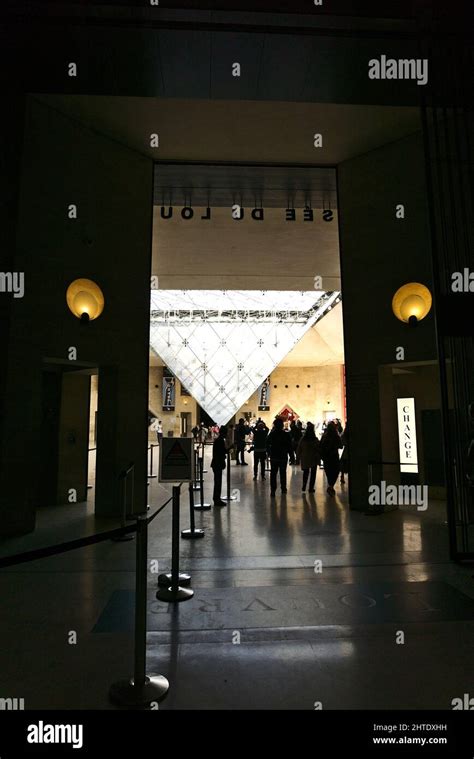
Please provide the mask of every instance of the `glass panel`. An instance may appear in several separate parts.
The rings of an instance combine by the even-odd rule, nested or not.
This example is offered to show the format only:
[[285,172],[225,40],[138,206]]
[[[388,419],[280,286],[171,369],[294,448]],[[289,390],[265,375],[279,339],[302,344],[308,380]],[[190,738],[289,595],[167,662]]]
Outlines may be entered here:
[[151,292],[151,312],[150,343],[152,348],[215,422],[220,425],[227,422],[311,327],[317,323],[341,299],[340,292],[306,291],[155,291]]

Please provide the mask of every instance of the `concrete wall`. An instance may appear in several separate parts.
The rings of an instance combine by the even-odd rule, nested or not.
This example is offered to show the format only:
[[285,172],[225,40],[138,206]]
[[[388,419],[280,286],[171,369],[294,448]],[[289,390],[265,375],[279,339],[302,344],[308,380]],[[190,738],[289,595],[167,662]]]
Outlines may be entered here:
[[[36,494],[41,475],[37,466],[41,416],[41,378],[44,359],[67,363],[71,345],[77,349],[77,366],[98,366],[100,375],[96,497],[96,511],[104,516],[119,513],[118,473],[133,460],[135,464],[135,508],[140,511],[146,504],[146,443],[149,308],[148,294],[150,278],[152,165],[147,159],[83,126],[31,98],[27,109],[15,262],[16,270],[25,272],[25,297],[12,302],[12,320],[9,338],[10,363],[5,388],[9,399],[4,422],[3,454],[0,473],[0,530],[6,535],[34,529]],[[105,295],[105,309],[101,317],[85,327],[67,310],[65,295],[68,284],[78,277],[90,277],[100,285]],[[77,204],[78,219],[68,219],[68,204]],[[29,477],[24,476],[26,454],[29,462]]]
[[[417,134],[395,142],[341,164],[338,171],[341,257],[348,416],[350,427],[351,507],[364,510],[367,506],[367,461],[382,459],[378,366],[395,363],[397,347],[404,347],[406,362],[414,362],[437,359],[433,312],[413,330],[396,319],[391,310],[392,297],[399,286],[411,281],[418,281],[432,288],[431,261],[421,134]],[[405,219],[396,219],[396,204],[405,204]]]
[[[333,208],[333,221],[323,221],[321,208],[314,208],[313,221],[303,221],[303,208],[296,208],[297,221],[285,221],[285,208],[265,208],[263,222],[251,219],[251,208],[247,206],[243,220],[232,220],[231,208],[212,207],[210,220],[200,220],[207,210],[194,207],[194,218],[186,220],[181,217],[182,206],[175,205],[171,219],[161,219],[161,206],[154,208],[153,254],[153,274],[158,275],[160,289],[313,290],[316,275],[322,278],[322,290],[340,290],[339,248],[337,214]],[[168,214],[168,204],[164,211]]]

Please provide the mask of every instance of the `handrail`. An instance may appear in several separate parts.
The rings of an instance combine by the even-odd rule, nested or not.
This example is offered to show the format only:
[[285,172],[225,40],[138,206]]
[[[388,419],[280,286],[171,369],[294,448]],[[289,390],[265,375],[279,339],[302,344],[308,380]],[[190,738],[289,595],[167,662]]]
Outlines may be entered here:
[[[136,523],[126,526],[117,528],[85,537],[49,546],[43,548],[39,548],[5,557],[0,557],[0,569],[6,567],[37,560],[81,548],[108,540],[116,538],[128,533],[133,533],[137,531]],[[173,500],[171,496],[160,508],[145,520],[149,525],[157,515]],[[138,520],[138,518],[143,519],[144,514],[137,514],[132,516]],[[182,483],[178,486],[181,487]]]
[[[368,460],[368,465],[380,464],[385,465],[404,465],[407,463],[398,461],[394,462],[390,462],[377,460]],[[410,466],[409,462],[407,465]]]
[[131,462],[127,469],[122,471],[119,476],[119,479],[123,479],[123,478],[127,477],[134,468],[134,464],[135,463]]
[[128,525],[128,526],[116,528],[102,533],[97,533],[91,536],[70,541],[43,548],[35,549],[11,556],[7,557],[0,557],[0,568],[39,559],[73,550],[114,538],[123,534],[136,531],[136,525]]

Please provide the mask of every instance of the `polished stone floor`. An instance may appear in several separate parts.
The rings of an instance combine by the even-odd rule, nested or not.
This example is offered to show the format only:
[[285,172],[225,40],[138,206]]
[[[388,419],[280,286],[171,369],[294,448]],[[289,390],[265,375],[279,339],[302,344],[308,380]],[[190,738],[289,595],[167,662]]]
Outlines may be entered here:
[[[225,507],[195,513],[196,525],[206,530],[203,540],[180,542],[181,569],[191,573],[194,598],[177,605],[156,600],[156,572],[170,569],[171,511],[169,506],[150,524],[149,543],[147,671],[166,675],[172,686],[160,709],[313,709],[319,701],[324,709],[451,709],[451,700],[467,692],[474,696],[474,570],[449,562],[446,519],[442,502],[432,502],[425,513],[407,507],[374,517],[348,509],[346,493],[338,485],[336,498],[326,495],[323,471],[318,472],[316,494],[301,495],[301,472],[295,467],[289,469],[288,494],[270,498],[269,481],[252,481],[252,468],[232,466],[232,491],[238,499]],[[3,612],[0,628],[0,697],[24,697],[26,708],[112,708],[106,696],[111,682],[132,675],[135,541],[120,543],[107,542],[2,570],[0,580]],[[91,489],[89,503],[40,510],[36,533],[1,543],[1,556],[108,529],[114,522],[93,518]],[[151,478],[149,489],[150,514],[169,497],[170,488]],[[181,527],[189,526],[188,491],[182,486]],[[210,472],[205,476],[205,497],[210,500]]]

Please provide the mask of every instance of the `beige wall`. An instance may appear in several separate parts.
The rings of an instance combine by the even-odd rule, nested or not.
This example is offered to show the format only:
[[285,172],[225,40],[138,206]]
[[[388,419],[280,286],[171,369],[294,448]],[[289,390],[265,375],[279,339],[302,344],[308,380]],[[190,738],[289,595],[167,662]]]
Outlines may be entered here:
[[[175,411],[162,411],[162,382],[163,372],[162,367],[150,367],[149,376],[149,407],[152,412],[157,414],[158,419],[162,421],[164,434],[166,437],[169,431],[173,431],[175,436],[179,436],[181,427],[181,412],[191,412],[191,426],[195,426],[197,419],[197,405],[195,400],[190,396],[181,396],[181,383],[176,379]],[[148,437],[150,442],[156,442],[156,432],[150,429]]]
[[250,398],[247,404],[243,405],[236,416],[237,419],[246,412],[251,411],[254,415],[259,416],[268,424],[273,421],[276,414],[287,404],[301,417],[304,422],[310,421],[321,424],[325,417],[324,411],[334,411],[336,416],[343,419],[343,413],[344,403],[343,398],[342,365],[333,365],[321,367],[277,367],[272,373],[270,379],[270,412],[258,412],[258,392],[254,393]]
[[333,208],[334,218],[329,223],[322,219],[322,209],[314,209],[314,221],[303,222],[303,210],[296,208],[297,221],[291,222],[285,221],[285,208],[265,208],[264,221],[255,221],[250,217],[251,209],[247,204],[243,220],[233,220],[230,208],[211,208],[211,220],[200,220],[206,209],[194,208],[194,219],[182,220],[180,204],[175,205],[172,219],[161,219],[161,206],[154,207],[152,274],[158,276],[159,289],[176,289],[313,290],[316,275],[322,277],[322,289],[328,291],[340,289],[339,245],[337,211]]

